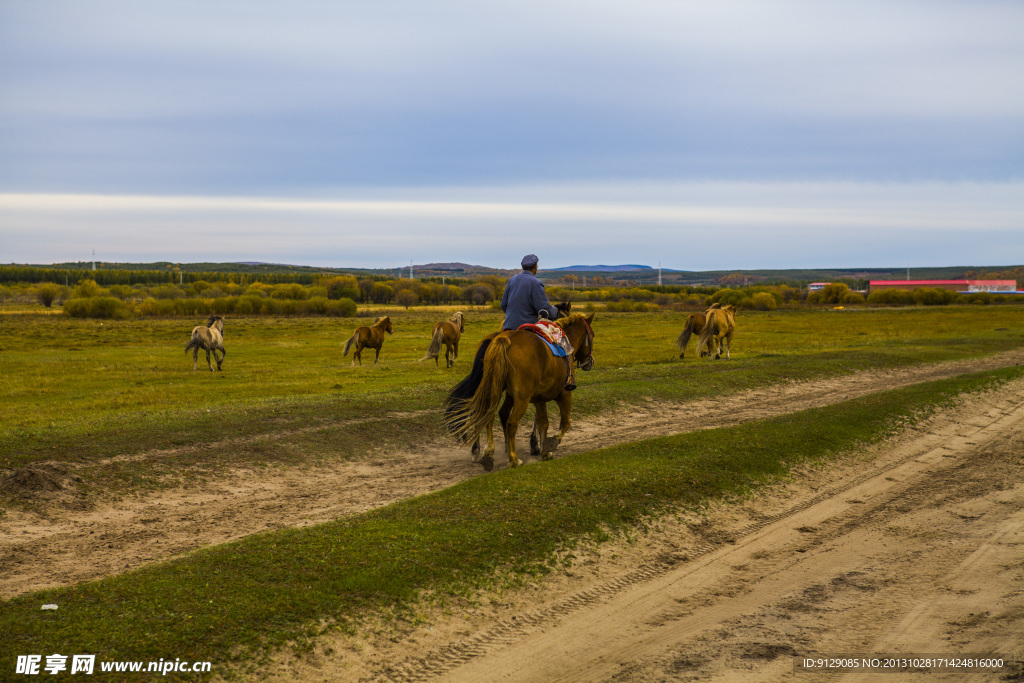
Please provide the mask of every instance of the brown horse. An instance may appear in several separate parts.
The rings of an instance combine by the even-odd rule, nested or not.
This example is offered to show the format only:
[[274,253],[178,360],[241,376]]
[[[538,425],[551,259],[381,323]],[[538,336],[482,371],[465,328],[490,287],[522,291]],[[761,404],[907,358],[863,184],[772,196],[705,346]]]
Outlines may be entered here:
[[458,355],[458,348],[461,335],[464,331],[464,317],[462,312],[455,312],[448,321],[437,322],[433,327],[431,342],[426,354],[420,362],[433,358],[435,362],[435,367],[438,367],[438,359],[441,346],[445,346],[446,367],[451,368]]
[[379,360],[379,355],[384,339],[384,333],[392,334],[392,326],[388,315],[380,318],[370,327],[362,326],[358,328],[345,344],[343,351],[343,356],[347,355],[352,346],[355,345],[352,364],[355,365],[357,361],[361,366],[361,351],[367,347],[375,350],[375,365]]
[[[686,348],[690,338],[694,334],[700,335],[705,325],[706,319],[705,313],[697,313],[691,313],[687,318],[683,329],[676,341],[676,345],[680,350],[679,359],[684,358]],[[702,351],[700,355],[702,356],[706,353]]]
[[[570,427],[571,393],[564,389],[569,367],[563,358],[554,356],[544,342],[533,332],[517,330],[503,332],[488,336],[480,343],[472,371],[449,395],[445,402],[445,425],[461,440],[475,440],[486,430],[487,445],[482,454],[475,450],[474,460],[490,471],[493,467],[493,423],[496,412],[503,427],[508,463],[513,467],[523,464],[516,454],[515,438],[519,422],[532,402],[536,407],[536,430],[542,458],[548,460]],[[593,315],[572,314],[558,321],[574,350],[571,358],[585,371],[593,368]],[[548,421],[546,404],[551,401],[558,403],[560,417],[559,434],[547,439]]]
[[[206,358],[210,371],[214,371],[210,359],[211,350],[213,353],[213,357],[217,364],[217,368],[219,372],[226,353],[223,342],[223,318],[219,316],[210,316],[206,326],[197,326],[193,328],[190,340],[185,348],[185,355],[192,349],[194,362],[193,371],[197,370],[198,353],[201,347],[206,351]],[[221,353],[220,359],[216,356],[218,349]]]
[[735,317],[736,309],[732,304],[724,307],[709,309],[706,313],[706,323],[698,340],[698,349],[702,351],[706,345],[708,355],[715,359],[719,359],[724,351],[726,358],[730,359],[729,350],[735,327]]

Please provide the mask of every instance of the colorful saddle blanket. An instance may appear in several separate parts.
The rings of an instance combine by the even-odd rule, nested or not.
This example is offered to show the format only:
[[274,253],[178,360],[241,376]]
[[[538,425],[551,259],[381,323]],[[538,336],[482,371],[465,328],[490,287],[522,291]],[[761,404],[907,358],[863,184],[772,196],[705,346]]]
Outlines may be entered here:
[[518,329],[531,332],[537,335],[549,348],[555,357],[567,357],[567,352],[560,344],[564,336],[563,332],[561,327],[552,323],[543,322],[522,324]]

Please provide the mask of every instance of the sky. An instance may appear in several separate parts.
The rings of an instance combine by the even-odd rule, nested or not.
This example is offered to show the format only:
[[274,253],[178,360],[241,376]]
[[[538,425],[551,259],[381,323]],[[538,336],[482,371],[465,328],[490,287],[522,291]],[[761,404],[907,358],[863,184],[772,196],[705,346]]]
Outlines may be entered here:
[[269,262],[332,267],[387,268],[443,261],[515,269],[523,253],[538,253],[541,268],[583,264],[640,264],[685,270],[1021,265],[1024,261],[1024,4],[1016,0],[829,0],[433,1],[124,1],[0,0],[0,263],[49,263],[92,260],[116,262]]

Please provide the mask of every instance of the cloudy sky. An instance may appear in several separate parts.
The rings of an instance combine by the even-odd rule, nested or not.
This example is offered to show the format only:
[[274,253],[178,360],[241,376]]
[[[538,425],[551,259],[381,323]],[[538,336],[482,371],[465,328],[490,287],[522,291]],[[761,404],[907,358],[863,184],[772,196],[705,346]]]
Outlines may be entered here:
[[452,260],[511,269],[527,251],[541,255],[541,266],[635,263],[687,270],[872,266],[1005,265],[1024,263],[1024,2],[1006,1],[690,0],[455,2],[350,1],[40,2],[0,0],[0,262],[41,263],[91,259],[110,261],[266,261],[341,267],[383,267]]

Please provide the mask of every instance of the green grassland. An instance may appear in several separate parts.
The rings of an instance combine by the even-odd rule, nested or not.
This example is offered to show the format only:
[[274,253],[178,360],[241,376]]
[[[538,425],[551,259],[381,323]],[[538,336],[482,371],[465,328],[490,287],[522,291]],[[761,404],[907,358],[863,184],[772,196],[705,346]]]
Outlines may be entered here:
[[[737,496],[785,475],[795,464],[828,461],[877,440],[965,392],[982,390],[1024,375],[1024,368],[1014,367],[880,393],[841,403],[733,427],[649,440],[470,479],[445,490],[366,513],[309,528],[266,533],[196,552],[183,558],[98,581],[20,596],[0,604],[0,666],[11,666],[19,653],[98,653],[103,660],[154,660],[186,654],[192,661],[213,661],[217,674],[244,674],[271,653],[290,644],[299,652],[330,630],[357,631],[372,614],[415,622],[418,604],[426,597],[454,612],[470,606],[475,588],[513,587],[525,579],[542,576],[583,540],[597,541],[614,533],[657,522],[658,516]],[[59,604],[58,612],[40,612],[42,603]]]
[[[500,314],[491,308],[466,309],[467,326],[456,367],[435,369],[433,361],[422,362],[433,322],[446,318],[450,309],[390,310],[395,333],[386,339],[378,367],[367,349],[361,368],[340,352],[357,325],[369,324],[373,318],[238,318],[226,320],[224,371],[209,373],[202,354],[198,373],[183,350],[195,320],[167,319],[100,321],[29,315],[0,316],[0,469],[42,460],[86,461],[156,448],[197,446],[226,438],[308,430],[290,449],[253,448],[247,457],[254,460],[352,457],[369,443],[430,429],[440,434],[438,410],[445,393],[467,373],[478,341],[500,325]],[[1003,306],[871,310],[744,312],[738,317],[731,362],[696,359],[692,340],[687,358],[679,361],[675,341],[685,319],[682,313],[597,313],[594,324],[596,368],[580,376],[581,390],[575,395],[574,418],[649,399],[682,401],[776,383],[868,369],[973,357],[1024,346],[1024,308]],[[209,463],[223,461],[224,453],[210,451]],[[302,439],[310,440],[308,452],[302,454]]]
[[[656,520],[658,516],[738,495],[783,476],[797,463],[826,462],[883,437],[965,391],[979,391],[1024,374],[1023,368],[1010,368],[895,390],[741,426],[649,440],[478,477],[433,494],[314,527],[265,533],[107,579],[17,597],[0,604],[0,667],[12,666],[16,654],[61,652],[96,653],[106,660],[152,660],[183,655],[237,671],[287,643],[299,648],[327,629],[355,630],[371,614],[414,620],[419,601],[430,595],[456,609],[479,587],[511,584],[550,571],[559,550]],[[305,465],[365,456],[375,444],[406,445],[422,432],[440,434],[439,405],[447,391],[467,372],[476,341],[499,325],[500,316],[490,309],[470,310],[462,355],[453,370],[421,362],[432,322],[447,317],[448,310],[392,311],[395,334],[386,340],[380,366],[353,367],[339,352],[359,320],[238,318],[226,321],[224,372],[193,371],[182,350],[195,320],[85,321],[56,316],[0,316],[0,468],[10,468],[44,460],[83,463],[148,449],[188,446],[174,457],[110,464],[86,476],[81,488],[106,495],[124,495],[213,473],[225,465]],[[978,357],[1024,346],[1024,310],[1018,307],[958,307],[893,310],[792,311],[740,314],[731,361],[679,360],[675,342],[684,314],[598,313],[594,323],[597,368],[580,377],[573,410],[576,420],[644,401],[700,399],[776,383],[898,366]],[[235,436],[248,438],[244,449],[223,440]],[[39,605],[59,603],[58,612],[40,612]]]

